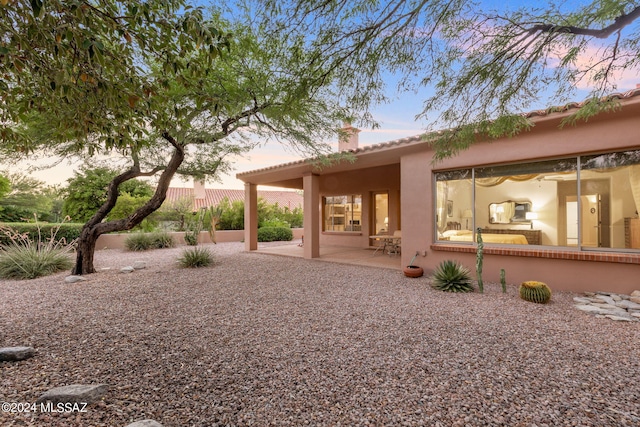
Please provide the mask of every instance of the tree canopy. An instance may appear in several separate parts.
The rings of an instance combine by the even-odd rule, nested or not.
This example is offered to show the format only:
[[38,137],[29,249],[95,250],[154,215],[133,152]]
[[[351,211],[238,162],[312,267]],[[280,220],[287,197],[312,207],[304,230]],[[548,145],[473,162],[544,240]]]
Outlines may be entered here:
[[615,99],[605,96],[618,89],[623,71],[636,76],[640,59],[640,27],[631,25],[640,18],[640,6],[637,2],[615,0],[607,1],[492,3],[463,0],[389,0],[256,0],[270,12],[267,18],[273,28],[305,33],[324,67],[336,74],[345,101],[358,110],[366,110],[374,103],[385,100],[383,88],[388,81],[397,79],[401,93],[413,92],[424,100],[423,110],[415,113],[427,122],[429,131],[451,129],[431,136],[440,157],[451,155],[472,143],[480,132],[492,138],[512,134],[531,125],[519,114],[528,109],[560,105],[576,94],[576,88],[587,88],[591,102],[571,119],[584,119],[601,111],[615,107]]
[[[269,138],[281,139],[306,152],[320,153],[328,146],[318,143],[334,133],[348,114],[331,91],[330,76],[322,66],[314,66],[315,52],[308,51],[303,33],[293,36],[271,31],[266,25],[245,21],[228,22],[214,12],[208,18],[201,8],[193,8],[181,1],[151,0],[143,3],[133,0],[19,2],[0,2],[0,77],[4,94],[0,123],[0,153],[7,155],[45,155],[63,158],[83,157],[89,161],[98,156],[107,156],[123,165],[121,171],[109,184],[105,201],[86,223],[78,245],[75,273],[91,273],[95,241],[100,234],[131,229],[161,206],[171,179],[177,173],[200,178],[213,176],[229,167],[228,156],[243,152]],[[156,176],[156,191],[146,204],[124,219],[106,220],[116,203],[120,187],[125,181],[144,176]]]
[[[64,191],[63,215],[70,217],[72,222],[87,222],[107,200],[107,192],[110,182],[118,175],[119,171],[105,167],[99,167],[90,169],[85,167],[78,171],[74,172],[74,176],[68,180],[68,184]],[[147,202],[153,195],[153,188],[148,182],[134,179],[122,183],[118,189],[119,203],[121,195],[126,194],[141,201]]]

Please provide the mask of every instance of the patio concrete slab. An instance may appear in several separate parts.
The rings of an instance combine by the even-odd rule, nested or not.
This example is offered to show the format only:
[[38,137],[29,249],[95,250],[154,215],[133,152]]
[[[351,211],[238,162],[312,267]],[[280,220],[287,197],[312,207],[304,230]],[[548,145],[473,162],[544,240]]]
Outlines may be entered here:
[[[339,247],[341,246],[322,246],[320,249],[320,257],[315,259],[321,261],[333,262],[345,264],[359,265],[402,270],[401,263],[401,257],[398,255],[393,255],[383,254],[379,251],[375,254],[375,247],[369,248]],[[258,247],[257,253],[303,258],[304,257],[303,248],[297,244],[286,245],[267,247]]]

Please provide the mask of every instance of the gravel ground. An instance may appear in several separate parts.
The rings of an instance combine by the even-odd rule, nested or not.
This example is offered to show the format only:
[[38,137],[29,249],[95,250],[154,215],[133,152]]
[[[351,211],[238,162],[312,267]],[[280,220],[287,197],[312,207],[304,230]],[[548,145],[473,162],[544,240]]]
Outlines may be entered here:
[[[148,417],[168,426],[276,425],[353,426],[381,425],[436,426],[640,426],[640,324],[618,323],[594,317],[572,308],[572,293],[555,293],[548,306],[520,301],[514,285],[503,295],[499,285],[486,284],[484,294],[450,294],[430,289],[428,278],[410,279],[395,271],[242,252],[242,244],[210,245],[216,257],[215,266],[203,269],[179,269],[174,262],[183,248],[137,253],[108,250],[96,252],[96,268],[107,268],[79,284],[64,284],[65,273],[28,281],[0,281],[0,347],[28,345],[37,349],[37,356],[26,361],[1,364],[0,402],[34,402],[45,391],[61,385],[107,383],[110,387],[103,401],[90,405],[87,413],[0,414],[1,426],[122,426]],[[119,274],[119,268],[139,259],[148,261],[147,269],[128,274]]]

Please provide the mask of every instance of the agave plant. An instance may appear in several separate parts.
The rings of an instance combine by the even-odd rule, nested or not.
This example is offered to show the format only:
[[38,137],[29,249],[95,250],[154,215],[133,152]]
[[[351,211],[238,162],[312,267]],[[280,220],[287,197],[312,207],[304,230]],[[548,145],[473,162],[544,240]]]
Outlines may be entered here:
[[471,275],[470,271],[465,267],[455,261],[449,260],[445,260],[438,265],[433,274],[431,280],[432,286],[436,289],[448,292],[464,293],[473,291]]

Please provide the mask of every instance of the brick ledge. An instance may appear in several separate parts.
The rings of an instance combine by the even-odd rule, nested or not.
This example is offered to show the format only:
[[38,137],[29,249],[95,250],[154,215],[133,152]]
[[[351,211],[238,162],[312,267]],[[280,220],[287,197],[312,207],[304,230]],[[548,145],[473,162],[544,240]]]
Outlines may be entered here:
[[[529,249],[509,247],[500,247],[484,246],[484,254],[491,255],[514,256],[571,260],[583,261],[616,263],[635,264],[640,264],[640,253],[624,253],[614,252],[566,250],[558,249]],[[442,244],[431,244],[431,249],[435,251],[469,253],[476,253],[476,245]]]

